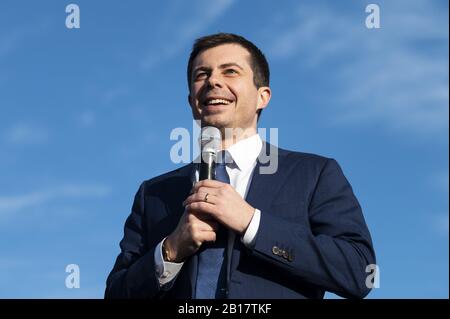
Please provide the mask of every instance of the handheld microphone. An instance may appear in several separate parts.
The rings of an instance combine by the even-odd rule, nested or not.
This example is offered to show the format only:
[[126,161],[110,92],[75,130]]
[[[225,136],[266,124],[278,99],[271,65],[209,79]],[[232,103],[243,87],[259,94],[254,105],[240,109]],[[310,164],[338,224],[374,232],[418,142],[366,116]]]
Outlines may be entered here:
[[202,128],[201,133],[201,159],[199,175],[199,180],[211,179],[215,180],[215,164],[217,155],[220,150],[221,140],[221,133],[219,129],[215,127],[211,126],[207,126]]

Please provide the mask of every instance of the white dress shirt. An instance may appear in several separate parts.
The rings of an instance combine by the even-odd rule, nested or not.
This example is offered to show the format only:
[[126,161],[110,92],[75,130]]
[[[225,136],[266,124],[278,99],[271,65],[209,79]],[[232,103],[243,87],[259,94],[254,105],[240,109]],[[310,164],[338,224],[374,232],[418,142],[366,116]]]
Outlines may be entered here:
[[[257,158],[260,153],[263,144],[260,135],[256,134],[232,145],[226,151],[226,156],[231,156],[233,163],[227,165],[226,169],[230,179],[230,183],[241,196],[245,200],[256,163]],[[163,260],[162,251],[162,244],[165,238],[156,247],[154,256],[156,268],[156,276],[162,288],[169,288],[178,274],[184,263],[179,263],[167,262]],[[253,247],[254,245],[259,226],[261,212],[255,208],[255,212],[249,225],[245,233],[241,238],[241,242],[248,247]],[[228,238],[228,251],[232,250],[236,233],[230,230]],[[193,182],[198,181],[199,177],[198,169],[196,169],[193,178]]]

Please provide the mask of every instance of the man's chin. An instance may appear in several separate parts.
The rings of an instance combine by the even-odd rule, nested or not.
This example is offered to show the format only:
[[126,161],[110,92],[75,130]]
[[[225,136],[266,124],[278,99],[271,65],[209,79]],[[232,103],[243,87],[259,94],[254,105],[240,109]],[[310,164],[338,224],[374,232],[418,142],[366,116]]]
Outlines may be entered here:
[[213,126],[219,128],[223,128],[230,127],[230,123],[224,118],[217,114],[213,114],[215,115],[209,115],[203,116],[201,122],[203,127],[206,126]]

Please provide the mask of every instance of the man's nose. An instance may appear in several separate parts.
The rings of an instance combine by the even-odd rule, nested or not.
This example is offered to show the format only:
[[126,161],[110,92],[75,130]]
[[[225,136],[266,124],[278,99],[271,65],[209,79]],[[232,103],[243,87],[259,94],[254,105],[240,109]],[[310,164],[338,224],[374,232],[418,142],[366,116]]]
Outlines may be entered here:
[[213,72],[209,77],[208,80],[208,87],[212,88],[217,87],[222,87],[222,83],[221,78],[217,74]]

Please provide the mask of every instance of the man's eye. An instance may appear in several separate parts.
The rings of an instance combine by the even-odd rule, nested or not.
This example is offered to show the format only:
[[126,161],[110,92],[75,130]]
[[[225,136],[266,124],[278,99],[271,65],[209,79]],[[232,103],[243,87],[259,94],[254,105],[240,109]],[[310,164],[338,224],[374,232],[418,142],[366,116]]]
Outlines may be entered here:
[[226,68],[225,73],[229,74],[233,74],[237,73],[237,71],[233,69],[227,69]]
[[206,72],[200,72],[196,74],[195,78],[197,79],[205,77],[207,75]]

